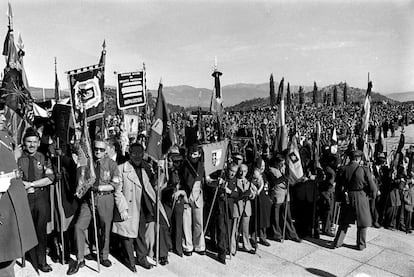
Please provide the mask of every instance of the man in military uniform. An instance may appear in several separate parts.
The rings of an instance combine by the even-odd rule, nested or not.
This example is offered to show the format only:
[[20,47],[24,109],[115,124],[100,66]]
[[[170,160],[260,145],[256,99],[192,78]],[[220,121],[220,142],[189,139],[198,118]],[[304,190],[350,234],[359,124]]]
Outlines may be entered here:
[[110,267],[112,264],[108,258],[109,252],[109,245],[111,226],[114,210],[114,191],[120,186],[120,173],[116,162],[106,156],[107,144],[101,140],[96,140],[94,144],[95,168],[96,180],[92,188],[94,195],[95,203],[91,203],[90,193],[85,194],[77,221],[75,225],[75,235],[77,243],[77,262],[69,267],[67,274],[70,275],[77,273],[79,269],[85,265],[84,257],[85,237],[85,231],[88,227],[92,218],[92,205],[96,205],[97,219],[97,227],[101,259],[100,260],[101,264],[106,267]]
[[22,174],[23,183],[26,190],[32,216],[36,231],[37,238],[39,243],[33,250],[36,253],[30,257],[36,256],[39,270],[43,272],[51,272],[52,269],[46,262],[47,230],[46,226],[48,221],[50,220],[50,198],[49,185],[53,183],[54,175],[50,160],[47,160],[43,154],[37,151],[40,144],[38,133],[32,128],[28,128],[23,138],[24,148],[22,155],[18,160],[18,166]]
[[1,107],[0,110],[0,178],[0,276],[14,276],[14,269],[15,259],[19,258],[24,256],[25,252],[32,248],[37,244],[37,240],[33,223],[25,190],[17,170],[17,166],[14,153],[13,152],[11,138],[4,129],[4,122],[5,118]]
[[335,238],[333,242],[333,247],[336,248],[342,246],[345,236],[350,224],[357,222],[357,249],[362,250],[366,248],[366,242],[367,228],[372,225],[369,201],[369,195],[376,195],[376,187],[372,179],[372,175],[367,167],[364,167],[360,165],[362,158],[363,152],[359,150],[356,150],[351,153],[351,160],[349,164],[340,169],[340,171],[337,176],[336,197],[338,202],[341,202],[341,209],[339,217],[339,227]]

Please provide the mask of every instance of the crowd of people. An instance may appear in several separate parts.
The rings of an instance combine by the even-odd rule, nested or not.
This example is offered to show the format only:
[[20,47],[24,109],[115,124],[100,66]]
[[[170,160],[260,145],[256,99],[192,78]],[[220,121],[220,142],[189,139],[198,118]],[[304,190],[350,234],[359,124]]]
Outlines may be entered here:
[[[242,251],[255,255],[258,245],[269,246],[271,241],[278,242],[289,240],[299,243],[306,238],[318,238],[322,235],[332,237],[332,248],[340,247],[350,224],[357,223],[357,236],[356,249],[363,250],[366,246],[367,227],[395,229],[410,233],[413,226],[412,214],[414,203],[414,177],[412,170],[413,147],[396,149],[391,163],[385,148],[380,150],[367,160],[357,146],[341,155],[332,144],[331,131],[335,126],[338,136],[338,143],[348,145],[351,137],[358,134],[360,108],[354,105],[324,107],[306,106],[288,109],[286,120],[291,134],[298,137],[303,176],[293,184],[288,175],[286,151],[276,152],[273,145],[277,127],[277,110],[269,108],[245,112],[226,112],[219,122],[208,116],[196,116],[192,121],[186,114],[176,113],[171,116],[178,143],[172,147],[167,156],[168,166],[161,170],[146,154],[147,131],[127,140],[122,139],[122,126],[114,126],[113,131],[107,138],[97,136],[92,143],[96,180],[88,192],[79,199],[76,195],[79,174],[74,145],[61,143],[58,148],[53,136],[46,139],[34,128],[26,129],[21,147],[1,149],[9,153],[8,168],[2,163],[0,181],[20,180],[25,191],[19,193],[27,199],[32,220],[27,228],[35,234],[19,250],[13,250],[14,244],[7,242],[0,224],[0,267],[9,269],[14,266],[13,260],[26,253],[27,259],[43,272],[51,272],[52,268],[46,263],[46,255],[50,255],[54,263],[61,259],[69,264],[67,274],[76,274],[85,264],[86,259],[98,260],[105,267],[111,267],[110,254],[124,263],[134,273],[137,265],[150,270],[158,257],[160,265],[166,265],[170,254],[190,256],[194,253],[205,255],[207,250],[217,253],[217,261],[226,264],[226,256]],[[412,123],[412,104],[397,105],[380,104],[373,106],[369,131],[371,143],[376,143],[380,134],[395,136],[395,130]],[[229,154],[223,170],[206,175],[201,144],[217,141],[229,138]],[[316,147],[315,124],[318,120],[322,128],[320,146]],[[107,128],[121,123],[120,117],[107,122]],[[12,195],[1,191],[2,203]],[[6,258],[4,245],[13,253]],[[61,191],[55,192],[54,186],[59,181]],[[69,262],[71,253],[76,255],[76,261]],[[17,172],[11,179],[6,172]],[[64,228],[63,243],[59,229]],[[2,135],[0,139],[5,143],[7,135]],[[12,182],[9,191],[18,185]],[[4,213],[0,209],[0,221]],[[62,220],[61,210],[67,223]]]

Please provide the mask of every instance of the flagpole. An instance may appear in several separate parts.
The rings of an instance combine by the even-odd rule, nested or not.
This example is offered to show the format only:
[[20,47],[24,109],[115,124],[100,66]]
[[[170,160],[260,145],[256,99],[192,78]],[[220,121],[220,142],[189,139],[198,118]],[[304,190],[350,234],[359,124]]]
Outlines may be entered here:
[[159,262],[159,255],[160,227],[160,218],[159,220],[160,214],[160,191],[162,182],[161,177],[161,169],[162,163],[167,162],[164,160],[159,160],[158,163],[157,170],[157,174],[158,186],[156,194],[156,266],[158,266]]
[[[91,198],[92,214],[95,240],[97,255],[97,272],[100,273],[100,261],[99,248],[99,244],[97,226],[96,214],[95,203],[94,192],[90,189]],[[88,136],[89,136],[89,129],[88,131],[86,116],[87,118],[87,112],[85,106],[85,101],[83,96],[82,98],[82,104],[83,118],[83,122],[84,126],[83,127],[85,134],[83,135]],[[99,176],[95,176],[95,178],[99,178]],[[87,140],[91,140],[88,138],[87,136]],[[91,170],[93,169],[92,167]]]
[[[61,251],[62,266],[63,265],[65,264],[64,253],[65,255],[64,246],[64,233],[63,229],[64,215],[63,205],[62,196],[62,190],[61,179],[59,179],[57,183],[57,193],[58,199],[57,197],[58,203],[58,208],[60,216],[60,232],[62,246]],[[61,153],[59,152],[57,156],[57,172],[60,176],[61,172]],[[60,139],[61,138],[57,137],[56,142],[57,149],[60,149]]]

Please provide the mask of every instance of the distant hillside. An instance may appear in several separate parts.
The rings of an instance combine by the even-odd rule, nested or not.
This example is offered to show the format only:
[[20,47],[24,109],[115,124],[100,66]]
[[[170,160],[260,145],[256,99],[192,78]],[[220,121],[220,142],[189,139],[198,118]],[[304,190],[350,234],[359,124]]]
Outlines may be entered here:
[[409,91],[411,92],[402,92],[398,93],[386,94],[387,97],[397,101],[404,102],[410,101],[414,101],[414,91]]
[[[269,96],[264,98],[258,98],[247,100],[233,106],[226,108],[229,110],[234,110],[243,111],[257,108],[262,107],[269,106],[270,102]],[[324,97],[324,95],[333,101],[333,95],[334,87],[337,86],[338,95],[338,99],[339,103],[343,103],[343,91],[346,83],[340,83],[335,85],[331,85],[318,89],[319,94],[321,101]],[[360,103],[365,100],[366,89],[355,88],[348,85],[347,84],[348,102]],[[372,91],[372,102],[396,102],[396,101],[378,93]],[[305,103],[312,103],[313,88],[305,87]],[[298,96],[297,91],[291,89],[293,92],[293,102],[298,104]]]
[[[222,88],[224,106],[230,110],[245,110],[269,105],[269,83],[255,84],[245,84],[241,83],[224,86]],[[208,109],[210,105],[212,90],[204,88],[197,88],[190,86],[183,85],[181,86],[163,87],[163,93],[171,111],[182,111],[184,108],[189,109],[200,106]],[[112,86],[105,87],[106,114],[116,114],[116,88]],[[321,100],[325,94],[332,100],[333,96],[334,85],[337,87],[339,103],[343,102],[343,96],[344,82],[339,84],[326,86],[318,89]],[[367,89],[354,88],[347,85],[349,102],[359,102],[363,101]],[[383,95],[373,92],[372,97],[372,102],[393,102],[395,101]],[[33,97],[39,101],[43,98],[43,89],[31,87],[30,90]],[[313,87],[309,86],[304,86],[305,96],[305,102],[312,102],[312,93]],[[148,90],[150,107],[155,107],[157,90]],[[295,103],[298,102],[298,94],[299,86],[292,84],[291,91]],[[45,89],[45,93],[46,99],[54,98],[54,89]],[[63,97],[69,96],[69,91],[60,91]],[[279,84],[275,81],[275,88],[277,92]],[[389,94],[388,97],[394,96],[399,94]]]
[[[165,86],[163,90],[164,95],[168,103],[179,105],[186,108],[193,106],[209,107],[212,93],[212,89],[198,88],[190,86],[175,86],[171,87]],[[240,83],[238,84],[227,85],[222,87],[223,105],[226,107],[234,106],[242,101],[258,98],[269,97],[269,83],[255,84],[246,84]],[[295,93],[299,90],[299,86],[292,86],[291,91]],[[152,90],[150,91],[153,95],[157,95],[157,90]],[[278,84],[276,81],[275,84],[277,90]],[[305,90],[311,88],[305,86]]]

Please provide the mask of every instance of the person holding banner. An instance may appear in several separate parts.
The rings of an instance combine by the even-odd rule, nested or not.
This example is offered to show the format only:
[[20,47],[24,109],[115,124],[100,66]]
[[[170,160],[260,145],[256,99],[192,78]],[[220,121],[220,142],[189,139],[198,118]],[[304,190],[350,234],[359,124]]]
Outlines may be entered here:
[[[120,186],[118,187],[115,199],[117,209],[119,212],[119,218],[114,218],[114,223],[111,231],[122,237],[123,245],[127,255],[128,261],[128,266],[131,271],[136,272],[135,264],[134,249],[137,256],[137,264],[146,269],[150,269],[154,266],[147,260],[150,250],[147,243],[148,235],[148,231],[154,231],[155,208],[154,204],[155,194],[153,187],[152,188],[153,174],[149,166],[143,159],[144,155],[144,149],[141,144],[135,143],[130,146],[130,160],[119,166],[120,174]],[[162,258],[167,255],[164,252]],[[161,214],[165,214],[162,209]]]
[[94,145],[95,169],[96,179],[93,185],[92,190],[94,194],[95,203],[91,203],[91,199],[88,192],[84,198],[83,198],[77,221],[75,225],[75,236],[77,244],[77,262],[69,267],[66,275],[72,275],[78,272],[81,267],[85,266],[84,256],[85,238],[85,231],[88,227],[92,218],[92,205],[95,205],[98,217],[98,222],[97,231],[99,235],[99,243],[100,249],[98,250],[101,257],[100,261],[103,266],[110,267],[112,264],[108,258],[109,254],[109,244],[111,227],[114,211],[114,191],[117,193],[120,181],[120,174],[116,162],[106,156],[107,145],[105,141],[101,140],[95,140]]
[[220,263],[225,264],[226,262],[226,253],[230,251],[229,246],[229,242],[231,229],[233,224],[232,219],[233,219],[234,205],[235,201],[239,198],[239,194],[237,190],[237,177],[238,167],[236,164],[232,164],[226,169],[227,173],[225,179],[218,178],[218,184],[220,187],[218,193],[218,198],[217,204],[215,207],[215,215],[217,231],[217,245],[218,251],[217,258]]
[[288,184],[288,180],[285,174],[286,168],[285,163],[285,159],[282,155],[277,155],[271,159],[269,163],[269,168],[267,176],[268,177],[269,185],[273,202],[273,207],[274,217],[272,221],[273,240],[280,242],[285,239],[282,234],[282,230],[283,224],[286,224],[286,236],[287,238],[296,242],[300,242],[302,241],[297,234],[296,230],[291,217],[290,208],[290,197],[287,188]]
[[205,256],[205,240],[203,226],[203,208],[204,204],[203,193],[203,187],[205,175],[204,165],[201,159],[201,150],[197,144],[193,144],[188,148],[187,157],[183,164],[181,174],[182,178],[181,180],[183,189],[186,193],[186,197],[189,201],[184,204],[183,221],[183,232],[184,230],[183,247],[184,255],[191,256],[193,251]]
[[35,254],[30,257],[35,257],[38,261],[31,261],[43,272],[51,272],[52,269],[46,262],[47,230],[46,231],[47,223],[50,219],[51,213],[50,198],[49,185],[53,183],[55,177],[52,168],[50,160],[47,160],[44,155],[38,152],[40,141],[38,133],[32,128],[28,128],[23,136],[24,150],[22,155],[18,160],[18,166],[22,173],[22,179],[26,190],[33,221],[35,225],[36,233],[39,243],[35,248],[31,250]]
[[270,246],[270,244],[267,240],[267,236],[266,234],[267,230],[271,225],[270,219],[271,213],[272,202],[268,194],[268,183],[264,175],[265,170],[266,166],[265,161],[259,157],[256,162],[253,170],[252,183],[256,186],[257,192],[257,199],[256,197],[257,205],[257,209],[253,213],[255,217],[256,224],[253,224],[254,230],[252,236],[254,242],[256,242],[258,235],[259,243],[265,246]]

